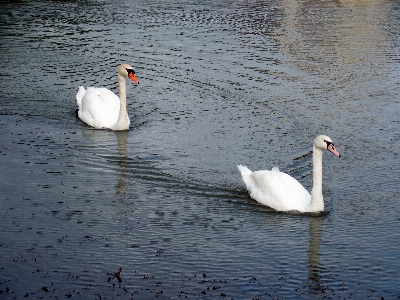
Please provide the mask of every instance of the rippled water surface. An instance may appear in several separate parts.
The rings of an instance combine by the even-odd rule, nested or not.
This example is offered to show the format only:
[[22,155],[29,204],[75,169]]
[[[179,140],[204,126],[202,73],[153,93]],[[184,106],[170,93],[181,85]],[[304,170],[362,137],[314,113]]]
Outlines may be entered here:
[[[400,5],[398,1],[141,1],[82,1],[0,1],[0,9],[0,229],[0,298],[147,299],[273,299],[395,299],[400,297],[400,187],[399,66]],[[278,167],[297,179],[310,191],[312,180],[312,140],[319,134],[330,135],[343,158],[325,154],[323,189],[326,211],[322,217],[276,212],[257,203],[248,197],[236,167],[240,162],[253,170]],[[117,92],[116,67],[123,62],[131,63],[141,85],[128,84],[128,111],[132,121],[129,132],[94,130],[75,118],[77,86],[103,86]]]

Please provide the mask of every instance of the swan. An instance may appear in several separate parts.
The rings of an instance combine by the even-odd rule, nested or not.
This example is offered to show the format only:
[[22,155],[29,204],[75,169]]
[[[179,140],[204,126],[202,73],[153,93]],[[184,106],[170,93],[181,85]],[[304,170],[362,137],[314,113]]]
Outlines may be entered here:
[[289,211],[310,212],[315,213],[324,211],[324,205],[322,191],[322,158],[323,150],[328,150],[336,156],[340,157],[340,155],[329,137],[325,135],[321,135],[315,138],[313,148],[313,187],[310,195],[304,187],[295,179],[289,175],[279,171],[279,168],[275,167],[270,171],[266,170],[257,171],[253,172],[245,166],[241,165],[237,166],[241,174],[242,178],[251,197],[260,203],[268,206],[278,211]]
[[118,69],[119,97],[109,90],[105,88],[88,87],[86,91],[83,86],[79,86],[76,98],[78,104],[77,115],[83,122],[98,129],[108,128],[117,131],[129,129],[130,121],[126,107],[126,78],[128,77],[137,84],[139,84],[139,82],[132,67],[128,64],[121,64]]

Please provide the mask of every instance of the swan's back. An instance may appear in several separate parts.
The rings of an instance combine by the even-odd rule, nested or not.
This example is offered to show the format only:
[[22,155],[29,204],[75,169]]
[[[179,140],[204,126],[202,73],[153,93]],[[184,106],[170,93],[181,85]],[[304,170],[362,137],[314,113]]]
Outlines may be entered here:
[[307,191],[298,181],[286,173],[280,172],[278,168],[274,168],[270,171],[266,170],[252,172],[246,167],[239,165],[238,167],[250,196],[258,202],[280,211],[285,211],[296,210],[302,212],[306,211],[307,206],[309,205],[311,198],[310,194]]
[[87,124],[96,128],[112,128],[118,120],[120,107],[120,99],[111,91],[105,88],[100,88],[88,87],[86,91],[83,87],[80,87],[76,96],[79,109],[78,114],[79,118]]

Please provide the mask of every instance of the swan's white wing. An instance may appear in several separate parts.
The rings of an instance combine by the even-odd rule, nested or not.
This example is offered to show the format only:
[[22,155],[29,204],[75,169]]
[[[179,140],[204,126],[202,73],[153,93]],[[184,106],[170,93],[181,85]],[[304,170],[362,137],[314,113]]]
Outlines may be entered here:
[[311,199],[310,195],[307,191],[296,179],[285,173],[281,172],[276,167],[271,171],[266,170],[253,172],[250,176],[250,183],[246,184],[252,198],[261,203],[280,211],[287,211],[292,210],[305,211]]
[[89,87],[84,95],[82,99],[82,105],[79,110],[78,113],[79,118],[87,124],[96,128],[110,128],[117,122],[119,115],[120,103],[120,99],[114,93],[109,90],[105,88],[97,88]]

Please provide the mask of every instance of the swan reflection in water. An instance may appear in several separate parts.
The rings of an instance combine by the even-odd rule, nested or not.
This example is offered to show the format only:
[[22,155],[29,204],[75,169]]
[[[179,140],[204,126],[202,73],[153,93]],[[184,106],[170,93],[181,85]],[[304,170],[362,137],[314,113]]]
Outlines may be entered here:
[[320,253],[319,251],[321,240],[321,230],[323,219],[323,217],[309,217],[309,222],[310,240],[308,256],[308,264],[309,272],[308,276],[309,294],[318,294],[322,293],[325,288],[321,280],[319,258]]
[[117,161],[117,165],[119,174],[118,178],[118,182],[116,186],[116,191],[118,195],[124,194],[125,186],[126,186],[125,177],[125,166],[127,150],[127,142],[129,131],[115,131],[117,132],[112,132],[116,135],[118,144],[119,156],[119,160]]
[[[129,131],[110,131],[106,130],[86,129],[86,128],[82,130],[82,134],[86,140],[92,143],[93,147],[97,148],[101,151],[105,151],[103,150],[106,149],[105,153],[97,154],[100,156],[107,159],[107,161],[116,166],[116,172],[118,176],[117,183],[115,186],[117,195],[121,195],[125,193],[126,181],[127,142]],[[117,147],[118,151],[118,155],[113,155],[115,147]]]

